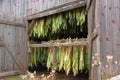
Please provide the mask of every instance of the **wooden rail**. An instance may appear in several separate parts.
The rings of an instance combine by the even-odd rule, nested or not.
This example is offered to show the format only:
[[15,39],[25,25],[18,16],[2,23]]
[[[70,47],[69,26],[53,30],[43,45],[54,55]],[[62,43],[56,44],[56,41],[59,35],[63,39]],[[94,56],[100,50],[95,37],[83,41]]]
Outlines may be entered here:
[[0,23],[3,24],[15,26],[20,27],[24,27],[26,26],[22,23],[15,21],[14,22],[10,21],[2,20],[0,18]]
[[[8,71],[0,73],[0,77],[10,76],[15,75],[21,74],[23,72],[17,71]],[[1,80],[1,79],[0,78],[0,80]]]
[[47,42],[49,43],[31,43],[30,42],[29,47],[49,47],[62,46],[77,46],[81,45],[86,46],[88,42],[86,41],[78,41],[74,42],[70,42],[58,43],[60,42],[52,43]]

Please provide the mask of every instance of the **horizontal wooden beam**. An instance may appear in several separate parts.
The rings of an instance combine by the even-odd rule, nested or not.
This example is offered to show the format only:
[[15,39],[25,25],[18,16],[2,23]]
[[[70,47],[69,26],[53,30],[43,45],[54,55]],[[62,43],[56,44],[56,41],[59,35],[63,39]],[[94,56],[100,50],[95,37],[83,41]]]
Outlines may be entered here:
[[56,6],[53,8],[48,9],[41,12],[36,13],[31,15],[29,15],[25,17],[27,21],[28,20],[32,20],[38,18],[44,17],[50,15],[58,13],[69,10],[73,9],[87,5],[86,4],[86,0],[74,0],[74,1],[67,3],[57,6]]
[[21,74],[21,72],[19,71],[9,71],[7,72],[2,72],[0,73],[0,77],[3,77],[16,75]]
[[3,24],[15,26],[19,27],[23,27],[24,29],[25,25],[25,24],[15,21],[14,22],[7,20],[9,21],[4,20],[0,20],[0,23]]
[[87,45],[87,41],[75,41],[77,42],[72,42],[60,43],[43,43],[39,44],[35,43],[33,44],[29,44],[29,47],[45,47],[58,46],[77,46],[81,45],[86,46]]

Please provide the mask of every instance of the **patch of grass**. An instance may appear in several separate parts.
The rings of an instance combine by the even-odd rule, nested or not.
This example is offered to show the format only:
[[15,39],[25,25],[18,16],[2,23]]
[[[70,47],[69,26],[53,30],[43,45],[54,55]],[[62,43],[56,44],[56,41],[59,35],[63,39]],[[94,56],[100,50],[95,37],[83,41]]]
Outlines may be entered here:
[[9,79],[7,80],[22,80],[22,78],[18,77],[14,77]]

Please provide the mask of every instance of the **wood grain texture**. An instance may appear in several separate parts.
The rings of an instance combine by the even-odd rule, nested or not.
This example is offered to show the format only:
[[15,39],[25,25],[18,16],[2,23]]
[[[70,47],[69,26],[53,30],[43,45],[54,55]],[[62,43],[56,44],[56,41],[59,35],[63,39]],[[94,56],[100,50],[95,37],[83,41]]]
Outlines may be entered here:
[[[48,1],[48,5],[49,3],[50,5],[50,7],[48,7],[48,9],[45,9],[37,13],[31,14],[26,16],[26,20],[30,20],[43,17],[54,14],[65,11],[70,10],[76,8],[81,7],[86,5],[86,1],[84,0],[79,0],[81,1],[78,0],[77,1],[73,1],[63,4],[55,6],[53,5],[53,2],[51,5],[51,1]],[[51,7],[52,6],[54,6],[55,7]],[[43,4],[44,4],[44,3],[43,2]],[[46,6],[45,5],[45,7],[46,7]]]
[[20,71],[10,71],[6,72],[0,73],[0,79],[1,77],[10,76],[17,75],[21,73]]
[[[23,66],[22,70],[23,69],[26,67],[26,62],[25,45],[25,30],[24,17],[26,13],[27,4],[24,4],[29,0],[0,0],[0,40],[2,40],[7,44],[5,45],[8,49],[9,47],[9,52],[17,58],[18,64],[22,64]],[[0,72],[9,71],[19,70],[19,69],[11,56],[9,55],[7,50],[2,46],[1,48],[0,46]]]
[[76,46],[81,45],[86,46],[88,44],[87,41],[79,41],[75,42],[68,42],[58,43],[60,42],[56,43],[48,43],[50,42],[38,44],[39,43],[32,43],[28,45],[31,47],[46,47],[55,46],[53,47],[58,46]]
[[[91,6],[89,6],[88,15],[88,25],[89,41],[89,48],[92,56],[93,55],[96,53],[99,53],[100,55],[100,60],[102,63],[102,68],[104,67],[105,69],[105,65],[108,64],[106,56],[108,55],[113,56],[113,59],[111,65],[112,69],[111,70],[107,69],[106,70],[109,76],[111,72],[114,72],[114,74],[118,74],[120,70],[118,66],[116,64],[115,66],[115,61],[119,62],[120,60],[119,55],[120,57],[119,51],[120,53],[120,44],[119,46],[120,42],[120,21],[119,23],[120,17],[120,1],[118,0],[110,0],[112,1],[105,0],[101,0],[97,1],[93,0],[91,4]],[[101,71],[99,67],[93,67],[95,68],[91,68],[90,74],[91,72],[90,78],[91,76],[90,80],[101,80],[100,75],[100,71]],[[99,33],[98,37],[96,37],[91,43],[90,39],[91,41],[91,36],[90,36],[93,32],[94,34],[95,27],[99,27]],[[93,1],[95,1],[95,2],[93,5]],[[89,4],[89,0],[88,3],[86,4]],[[95,8],[93,7],[94,5],[95,7]],[[92,59],[91,60],[92,62]]]

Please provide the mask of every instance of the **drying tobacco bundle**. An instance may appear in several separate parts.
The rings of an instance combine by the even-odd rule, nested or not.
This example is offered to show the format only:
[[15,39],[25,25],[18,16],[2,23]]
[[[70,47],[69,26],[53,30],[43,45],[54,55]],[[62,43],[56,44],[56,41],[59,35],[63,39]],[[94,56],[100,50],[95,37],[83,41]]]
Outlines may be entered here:
[[[84,70],[88,71],[89,69],[89,55],[86,50],[85,46],[59,46],[57,47],[56,48],[56,70],[59,71],[65,71],[66,75],[70,75],[68,74],[72,71],[75,77],[77,75],[80,70],[82,72]],[[30,52],[30,56],[29,65],[30,67],[37,66],[37,62],[39,62],[44,66],[48,68],[48,70],[51,70],[52,68],[53,52],[53,47],[46,48],[38,47],[34,47],[32,50],[31,54]],[[65,42],[69,43],[67,42],[71,42],[71,38],[70,38]]]
[[[84,27],[85,27],[85,8],[83,7],[81,8],[80,8],[68,11],[61,13],[56,14],[42,18],[38,19],[36,19],[36,21],[30,34],[29,35],[32,39],[32,37],[35,38],[41,38],[48,37],[50,41],[50,38],[51,40],[52,36],[56,36],[54,35],[58,34],[57,36],[59,37],[59,33],[60,35],[61,31],[66,30],[64,31],[72,29],[70,30],[72,30],[72,34],[76,34],[77,36],[78,32],[79,31],[75,31],[79,29],[80,32],[82,32]],[[70,33],[71,35],[71,31],[67,31]]]

